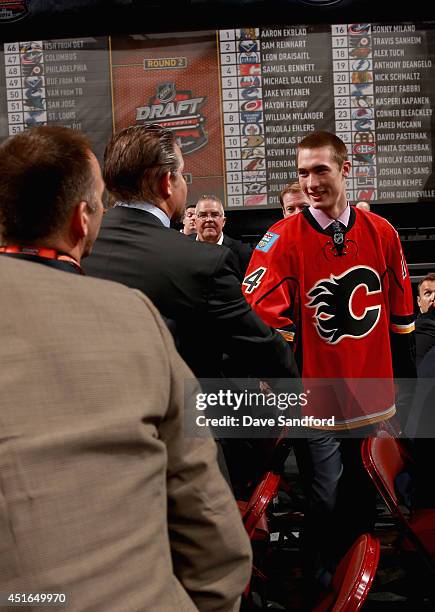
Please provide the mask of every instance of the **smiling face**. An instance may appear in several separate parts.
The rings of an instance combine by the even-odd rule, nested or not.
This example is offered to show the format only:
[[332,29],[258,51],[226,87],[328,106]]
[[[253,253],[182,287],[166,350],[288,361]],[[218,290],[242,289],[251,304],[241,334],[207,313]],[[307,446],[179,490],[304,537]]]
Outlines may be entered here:
[[298,168],[299,182],[303,192],[313,208],[319,209],[336,219],[346,207],[347,203],[346,194],[346,185],[345,181],[349,173],[351,165],[349,161],[345,161],[341,167],[334,159],[332,146],[322,146],[317,148],[300,148],[298,155]]

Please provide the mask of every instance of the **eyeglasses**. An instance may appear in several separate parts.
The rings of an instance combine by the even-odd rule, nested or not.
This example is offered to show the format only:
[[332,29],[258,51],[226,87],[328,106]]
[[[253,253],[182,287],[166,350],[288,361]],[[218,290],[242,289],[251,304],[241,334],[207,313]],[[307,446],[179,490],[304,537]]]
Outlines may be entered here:
[[213,212],[211,213],[199,213],[196,215],[198,218],[199,219],[208,219],[209,217],[212,219],[219,219],[219,217],[223,217],[224,216],[220,213]]
[[211,213],[203,212],[199,212],[198,214],[197,212],[197,217],[201,219],[205,219],[209,217],[213,218],[211,219],[216,219],[223,216],[221,213],[217,212],[209,212]]

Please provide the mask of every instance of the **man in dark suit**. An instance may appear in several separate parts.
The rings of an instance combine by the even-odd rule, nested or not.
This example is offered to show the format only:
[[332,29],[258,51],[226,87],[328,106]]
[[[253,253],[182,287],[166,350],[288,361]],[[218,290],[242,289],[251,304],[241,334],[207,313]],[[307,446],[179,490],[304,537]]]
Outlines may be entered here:
[[105,215],[99,236],[92,254],[86,261],[85,270],[91,275],[121,282],[143,291],[154,303],[163,315],[176,322],[180,353],[197,376],[205,378],[217,378],[221,371],[223,353],[227,353],[238,366],[237,376],[286,377],[295,373],[292,354],[279,334],[263,323],[246,302],[242,294],[233,255],[229,249],[187,239],[177,231],[169,228],[170,220],[180,218],[185,208],[187,189],[183,175],[184,161],[173,131],[155,125],[137,125],[123,130],[112,137],[106,149],[103,173],[107,188],[117,202]]
[[220,199],[214,195],[203,195],[198,201],[196,207],[196,217],[197,241],[226,246],[234,253],[237,264],[237,270],[240,282],[242,282],[252,254],[252,248],[248,245],[243,243],[224,234],[223,231],[226,221],[223,205]]
[[[187,190],[183,175],[184,163],[174,132],[156,125],[138,125],[124,129],[112,137],[105,151],[103,176],[108,190],[117,202],[105,215],[99,236],[91,256],[87,259],[85,269],[91,275],[117,281],[141,290],[151,299],[163,315],[176,325],[177,342],[180,353],[197,377],[214,380],[201,383],[205,391],[213,392],[222,384],[217,380],[224,372],[224,353],[231,361],[232,377],[254,376],[262,379],[272,377],[286,378],[297,373],[291,352],[280,334],[262,322],[243,297],[234,256],[228,248],[190,240],[169,226],[171,219],[178,220],[184,212]],[[227,480],[231,480],[227,465],[235,483],[233,467],[239,464],[238,441],[228,441],[218,447],[221,469]]]

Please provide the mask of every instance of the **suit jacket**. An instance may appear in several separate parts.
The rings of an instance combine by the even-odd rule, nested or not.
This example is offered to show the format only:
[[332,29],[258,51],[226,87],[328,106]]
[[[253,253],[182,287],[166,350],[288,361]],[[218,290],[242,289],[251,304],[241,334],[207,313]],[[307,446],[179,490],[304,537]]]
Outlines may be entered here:
[[435,345],[435,309],[432,305],[426,313],[420,313],[417,317],[415,323],[416,360],[416,365],[418,367],[428,351]]
[[242,282],[245,276],[246,270],[249,264],[253,250],[251,246],[240,241],[232,238],[224,234],[223,241],[223,245],[227,246],[234,254],[236,258],[237,262],[237,268],[239,277]]
[[121,285],[69,274],[35,263],[0,257],[2,304],[0,356],[0,592],[66,592],[69,612],[163,612],[226,611],[238,609],[238,599],[250,576],[250,546],[234,500],[217,467],[213,439],[187,439],[183,433],[184,380],[193,376],[175,350],[170,336],[155,308],[144,296]]
[[291,351],[277,332],[264,324],[248,305],[241,292],[233,255],[227,248],[189,240],[177,231],[166,227],[151,213],[132,208],[118,207],[109,210],[104,217],[100,233],[92,254],[82,264],[88,274],[124,283],[145,293],[154,303],[164,316],[176,322],[180,352],[196,376],[214,378],[220,376],[223,351],[239,366],[233,376],[285,377],[294,372]]
[[[253,249],[251,246],[240,241],[223,234],[223,240],[222,244],[231,250],[234,255],[235,264],[238,278],[241,283],[244,279],[246,270],[249,264]],[[196,234],[188,236],[192,240],[196,240]],[[215,246],[221,246],[220,244]]]

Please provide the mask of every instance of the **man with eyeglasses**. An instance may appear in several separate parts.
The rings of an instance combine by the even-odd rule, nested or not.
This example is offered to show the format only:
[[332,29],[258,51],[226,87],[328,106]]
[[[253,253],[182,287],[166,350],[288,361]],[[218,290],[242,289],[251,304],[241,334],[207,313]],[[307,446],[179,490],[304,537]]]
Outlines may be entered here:
[[222,232],[226,222],[223,205],[220,199],[214,195],[203,195],[198,201],[196,207],[196,219],[197,241],[226,246],[233,252],[236,258],[239,278],[242,282],[252,254],[252,250],[250,246],[228,236]]

